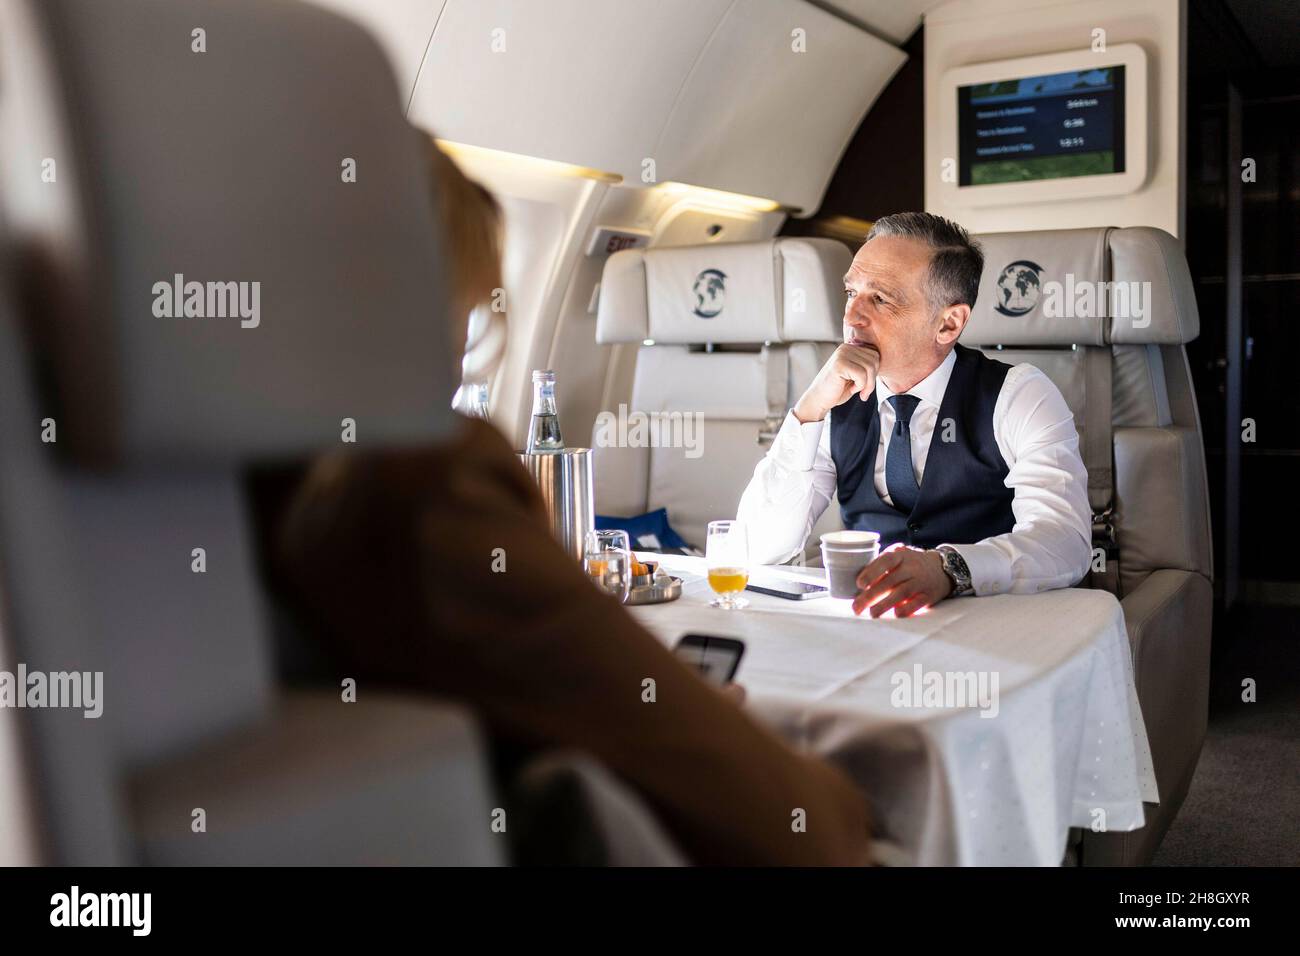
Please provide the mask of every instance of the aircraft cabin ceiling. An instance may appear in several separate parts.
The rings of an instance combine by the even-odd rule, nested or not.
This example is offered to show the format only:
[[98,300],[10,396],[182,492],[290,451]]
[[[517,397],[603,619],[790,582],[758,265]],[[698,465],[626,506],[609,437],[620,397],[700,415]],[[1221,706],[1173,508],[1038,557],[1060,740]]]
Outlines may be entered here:
[[776,0],[568,0],[314,0],[355,18],[374,32],[389,54],[403,92],[410,91],[409,118],[446,140],[569,163],[620,175],[628,185],[674,181],[766,198],[810,214],[815,211],[844,148],[861,119],[907,56],[896,47],[914,30],[934,0],[838,0],[834,3]]

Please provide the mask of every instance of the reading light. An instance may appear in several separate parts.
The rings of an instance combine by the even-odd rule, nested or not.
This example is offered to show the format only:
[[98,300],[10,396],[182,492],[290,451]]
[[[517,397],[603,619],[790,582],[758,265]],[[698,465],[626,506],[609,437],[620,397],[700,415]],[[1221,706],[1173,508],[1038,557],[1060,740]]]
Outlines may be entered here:
[[[619,174],[548,159],[446,140],[438,139],[437,143],[451,158],[473,165],[486,162],[531,169],[547,175],[589,179],[616,185],[625,183],[624,177]],[[655,187],[675,197],[689,198],[717,209],[754,213],[783,212],[793,215],[801,210],[797,207],[786,206],[774,200],[677,182],[665,182]]]
[[612,184],[623,183],[623,177],[618,174],[553,160],[438,139],[436,144],[454,159],[476,164],[484,161],[530,169],[553,176],[589,179]]
[[670,181],[662,184],[659,188],[671,195],[691,198],[713,207],[743,212],[754,212],[763,213],[780,211],[792,214],[801,211],[798,207],[785,206],[774,200]]

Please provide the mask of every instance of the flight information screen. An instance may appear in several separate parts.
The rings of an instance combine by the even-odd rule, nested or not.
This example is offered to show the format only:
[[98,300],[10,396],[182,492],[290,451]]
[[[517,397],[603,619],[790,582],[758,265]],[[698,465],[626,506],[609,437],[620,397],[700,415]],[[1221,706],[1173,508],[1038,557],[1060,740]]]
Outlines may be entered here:
[[959,185],[967,186],[1119,173],[1125,170],[1124,131],[1124,65],[1073,71],[958,87]]

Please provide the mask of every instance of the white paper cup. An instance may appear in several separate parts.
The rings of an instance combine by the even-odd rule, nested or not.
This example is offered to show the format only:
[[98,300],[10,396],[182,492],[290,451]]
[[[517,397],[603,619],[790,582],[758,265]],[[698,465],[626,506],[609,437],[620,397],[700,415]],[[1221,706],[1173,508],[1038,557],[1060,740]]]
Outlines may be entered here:
[[[872,532],[835,532],[822,536],[822,561],[831,598],[850,599],[858,594],[857,577],[861,570],[873,561],[879,555],[879,534]],[[844,538],[827,541],[832,535],[860,535],[864,537]]]
[[843,551],[858,551],[874,547],[878,549],[880,536],[878,532],[845,530],[825,533],[820,536],[820,541],[823,548],[828,550]]

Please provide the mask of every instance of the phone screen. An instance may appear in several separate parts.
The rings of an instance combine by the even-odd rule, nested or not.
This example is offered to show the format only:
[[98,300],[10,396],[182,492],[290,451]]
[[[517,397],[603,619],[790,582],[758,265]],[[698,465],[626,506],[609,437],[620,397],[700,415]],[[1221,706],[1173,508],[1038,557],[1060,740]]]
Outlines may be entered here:
[[720,685],[728,684],[734,677],[744,650],[743,641],[732,638],[695,634],[684,635],[676,647],[674,652],[687,663],[695,667],[707,681]]

